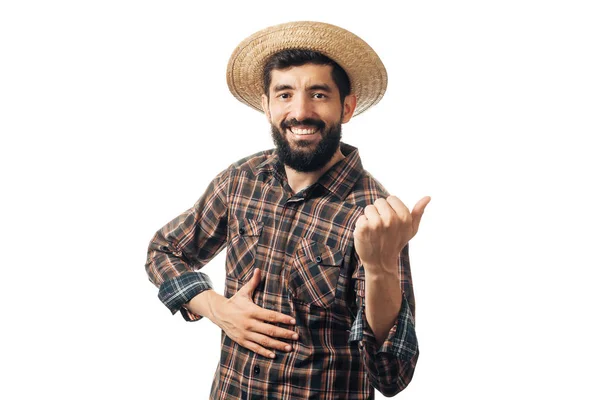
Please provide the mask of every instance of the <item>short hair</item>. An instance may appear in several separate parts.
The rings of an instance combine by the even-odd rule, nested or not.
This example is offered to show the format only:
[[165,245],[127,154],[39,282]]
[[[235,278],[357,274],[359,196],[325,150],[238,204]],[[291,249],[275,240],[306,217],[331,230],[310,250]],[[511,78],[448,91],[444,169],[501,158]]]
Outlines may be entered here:
[[300,49],[288,49],[276,53],[268,58],[263,71],[264,94],[269,98],[269,89],[271,82],[271,72],[275,69],[285,69],[294,66],[299,66],[307,64],[326,65],[330,65],[333,67],[332,72],[332,78],[339,90],[340,98],[342,103],[351,90],[350,80],[347,74],[341,66],[328,57],[316,51]]

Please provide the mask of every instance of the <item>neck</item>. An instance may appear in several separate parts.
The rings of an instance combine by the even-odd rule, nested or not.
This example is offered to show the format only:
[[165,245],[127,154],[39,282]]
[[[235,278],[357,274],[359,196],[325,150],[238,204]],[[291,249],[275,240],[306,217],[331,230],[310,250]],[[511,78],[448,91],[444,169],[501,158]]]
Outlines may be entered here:
[[313,184],[328,170],[334,165],[345,157],[339,147],[336,152],[326,165],[317,171],[307,172],[300,172],[293,169],[286,165],[284,166],[289,186],[291,187],[294,193],[296,193],[305,188]]

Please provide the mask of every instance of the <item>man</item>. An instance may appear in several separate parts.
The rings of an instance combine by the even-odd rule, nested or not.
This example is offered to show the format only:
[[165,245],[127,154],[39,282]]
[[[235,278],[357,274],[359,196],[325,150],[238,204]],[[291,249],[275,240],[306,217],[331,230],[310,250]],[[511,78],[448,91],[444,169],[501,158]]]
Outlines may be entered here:
[[[399,392],[409,384],[419,355],[414,326],[414,300],[408,255],[408,241],[415,235],[429,197],[421,198],[411,213],[397,197],[392,196],[363,168],[356,148],[340,142],[342,124],[379,101],[385,90],[388,76],[378,56],[362,39],[336,26],[314,22],[294,22],[271,27],[254,34],[240,44],[229,60],[227,75],[230,90],[240,101],[266,113],[276,148],[246,157],[218,174],[193,207],[158,231],[150,244],[146,267],[150,280],[159,287],[159,297],[174,314],[179,310],[187,321],[207,317],[222,329],[221,356],[211,390],[211,399],[308,399],[373,399],[374,387],[388,397]],[[215,293],[207,275],[197,271],[226,246],[226,296]]]

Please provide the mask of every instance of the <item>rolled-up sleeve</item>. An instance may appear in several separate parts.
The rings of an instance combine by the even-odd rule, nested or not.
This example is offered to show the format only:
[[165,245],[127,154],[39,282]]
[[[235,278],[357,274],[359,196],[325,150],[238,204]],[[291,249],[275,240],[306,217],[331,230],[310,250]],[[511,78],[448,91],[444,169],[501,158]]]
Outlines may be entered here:
[[195,321],[202,318],[186,310],[183,306],[199,293],[212,288],[210,278],[199,270],[222,250],[227,241],[227,222],[228,204],[227,200],[228,186],[228,169],[218,175],[209,185],[204,193],[194,206],[171,221],[155,234],[149,245],[145,267],[149,280],[159,288],[158,297],[174,315],[179,310],[186,321]]
[[378,347],[375,335],[367,321],[365,311],[365,294],[364,271],[361,265],[353,274],[357,305],[357,313],[352,325],[349,340],[350,344],[357,345],[364,364],[368,372],[372,386],[386,396],[392,396],[403,390],[412,380],[418,357],[419,351],[415,328],[414,314],[415,310],[407,246],[400,257],[403,298],[398,316],[382,345]]
[[163,282],[159,288],[158,297],[173,314],[180,310],[185,320],[190,321],[197,321],[203,317],[192,313],[188,310],[182,307],[198,294],[213,288],[209,276],[201,272],[190,272]]

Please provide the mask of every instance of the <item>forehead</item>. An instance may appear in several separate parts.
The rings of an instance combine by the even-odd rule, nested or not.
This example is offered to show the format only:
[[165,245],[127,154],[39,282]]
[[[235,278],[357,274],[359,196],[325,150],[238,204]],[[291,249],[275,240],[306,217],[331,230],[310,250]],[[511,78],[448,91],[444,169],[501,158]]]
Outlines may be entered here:
[[301,66],[294,66],[284,69],[275,69],[271,71],[271,82],[270,89],[272,89],[276,86],[281,85],[288,85],[297,88],[301,88],[316,85],[325,84],[335,88],[335,84],[332,77],[333,66],[329,65],[306,64]]

